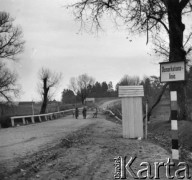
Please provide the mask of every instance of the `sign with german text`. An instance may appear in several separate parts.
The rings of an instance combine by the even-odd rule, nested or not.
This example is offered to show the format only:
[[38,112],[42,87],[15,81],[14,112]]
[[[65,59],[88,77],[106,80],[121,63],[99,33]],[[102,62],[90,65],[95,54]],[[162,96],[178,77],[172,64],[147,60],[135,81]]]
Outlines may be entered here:
[[168,62],[160,63],[160,81],[163,82],[169,82],[180,81],[184,81],[185,79],[185,63],[184,61],[180,61],[178,62]]

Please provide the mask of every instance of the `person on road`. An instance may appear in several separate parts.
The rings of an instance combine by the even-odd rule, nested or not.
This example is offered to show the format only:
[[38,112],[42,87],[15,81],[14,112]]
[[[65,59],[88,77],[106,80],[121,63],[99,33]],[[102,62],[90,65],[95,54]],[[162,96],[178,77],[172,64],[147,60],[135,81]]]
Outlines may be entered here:
[[82,111],[83,117],[85,120],[86,118],[87,108],[86,110],[85,106]]
[[93,118],[97,118],[98,110],[96,106],[96,110],[94,114],[93,113]]
[[78,119],[79,113],[79,111],[77,107],[76,106],[75,113],[75,118]]

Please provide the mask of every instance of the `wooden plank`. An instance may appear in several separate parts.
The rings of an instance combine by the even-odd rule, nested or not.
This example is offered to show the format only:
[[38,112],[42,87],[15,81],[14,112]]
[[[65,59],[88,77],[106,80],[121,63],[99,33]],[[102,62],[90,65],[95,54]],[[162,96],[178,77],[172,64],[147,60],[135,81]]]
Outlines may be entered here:
[[26,118],[22,118],[23,124],[25,125],[26,124],[25,119]]
[[39,121],[42,122],[41,116],[39,116]]
[[31,119],[32,123],[35,123],[34,118],[34,116],[31,116]]
[[143,97],[144,95],[144,93],[139,93],[141,94],[119,94],[119,97]]
[[134,103],[134,99],[133,97],[129,97],[128,99],[127,97],[129,107],[127,111],[129,112],[128,116],[129,124],[129,132],[130,132],[129,134],[129,138],[135,138],[135,114]]
[[143,119],[142,104],[142,98],[140,97],[134,97],[134,113],[135,117],[134,115],[135,127],[134,125],[135,132],[134,136],[136,137],[140,137],[143,138]]
[[139,96],[144,96],[144,91],[143,86],[119,86],[119,97],[127,97],[125,96],[129,97],[132,96],[130,97]]
[[134,91],[132,90],[138,91],[142,91],[143,90],[143,86],[142,88],[126,88],[122,89],[120,85],[119,88],[119,90],[122,91]]
[[127,98],[122,98],[122,117],[123,133],[123,137],[126,138],[135,138],[142,137],[143,139],[143,132],[142,109],[142,98],[140,97],[125,97]]
[[14,120],[15,119],[11,117],[11,122],[13,128],[15,125]]
[[142,91],[132,90],[134,91],[119,91],[119,95],[130,94],[130,95],[133,94],[133,95],[136,94],[142,94],[144,92]]
[[128,129],[129,125],[129,122],[127,118],[127,111],[128,107],[126,98],[122,98],[122,119],[123,133],[123,137],[125,138],[129,138],[129,133]]
[[134,86],[119,86],[120,89],[142,89],[144,87],[141,85],[136,86],[138,85],[136,85]]

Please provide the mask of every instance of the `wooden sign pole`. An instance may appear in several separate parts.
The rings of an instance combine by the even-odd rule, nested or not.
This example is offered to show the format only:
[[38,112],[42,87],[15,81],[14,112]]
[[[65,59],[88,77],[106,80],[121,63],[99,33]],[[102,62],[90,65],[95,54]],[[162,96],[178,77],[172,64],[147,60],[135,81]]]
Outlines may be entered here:
[[148,124],[148,100],[146,100],[146,112],[145,125],[145,139],[147,139],[147,135],[148,127],[147,128]]

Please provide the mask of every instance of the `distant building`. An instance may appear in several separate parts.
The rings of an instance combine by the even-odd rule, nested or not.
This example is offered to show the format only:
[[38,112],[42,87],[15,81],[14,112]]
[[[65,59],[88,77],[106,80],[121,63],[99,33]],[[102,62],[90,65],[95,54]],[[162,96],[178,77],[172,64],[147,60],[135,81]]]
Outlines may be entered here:
[[21,101],[21,103],[20,101],[18,105],[21,106],[28,106],[36,103],[33,101]]
[[84,102],[86,105],[90,105],[95,103],[95,98],[86,98]]

